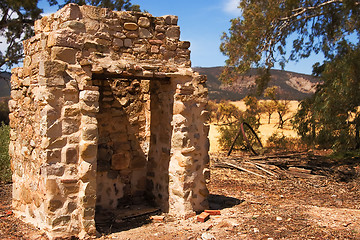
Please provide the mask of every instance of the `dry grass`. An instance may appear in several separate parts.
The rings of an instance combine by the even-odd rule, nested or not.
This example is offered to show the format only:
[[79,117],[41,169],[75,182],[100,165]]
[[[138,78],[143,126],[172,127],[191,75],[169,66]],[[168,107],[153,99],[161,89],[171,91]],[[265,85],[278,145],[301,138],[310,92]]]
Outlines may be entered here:
[[[267,139],[275,132],[282,134],[287,137],[298,138],[296,131],[291,127],[290,121],[286,121],[283,129],[278,129],[278,123],[279,119],[277,114],[275,112],[271,118],[271,122],[272,123],[268,124],[268,118],[266,114],[261,115],[261,125],[259,128],[259,132],[260,132],[259,136],[263,144],[266,144]],[[215,153],[221,151],[221,149],[218,143],[219,132],[218,131],[218,126],[211,124],[210,127],[209,137],[210,143],[210,153]],[[290,114],[285,115],[285,119],[291,118],[293,114],[295,114],[297,110],[299,103],[298,101],[290,101]],[[233,101],[235,102],[230,102],[241,110],[246,110],[246,107],[243,101]],[[264,101],[264,99],[259,102]]]

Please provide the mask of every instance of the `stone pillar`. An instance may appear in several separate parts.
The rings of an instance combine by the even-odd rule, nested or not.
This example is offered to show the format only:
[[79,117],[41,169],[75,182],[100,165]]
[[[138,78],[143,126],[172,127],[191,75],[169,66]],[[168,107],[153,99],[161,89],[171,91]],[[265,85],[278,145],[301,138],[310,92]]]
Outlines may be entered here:
[[173,118],[172,124],[173,128],[171,147],[172,156],[170,161],[169,172],[169,196],[170,206],[169,213],[178,216],[186,216],[196,211],[201,211],[208,207],[207,197],[208,193],[205,182],[204,172],[209,160],[208,153],[209,141],[207,137],[208,131],[208,127],[204,125],[206,115],[205,111],[206,99],[206,91],[202,88],[206,79],[195,75],[192,81],[177,85],[176,93],[174,97]]
[[94,235],[96,231],[95,224],[96,187],[96,177],[98,141],[98,128],[96,114],[99,110],[99,94],[98,87],[93,86],[89,86],[80,92],[80,101],[81,121],[80,130],[81,128],[79,148],[79,162],[78,167],[80,187],[79,190],[79,196],[78,207],[80,210],[79,220],[81,221],[80,226],[80,237],[83,238],[87,235]]

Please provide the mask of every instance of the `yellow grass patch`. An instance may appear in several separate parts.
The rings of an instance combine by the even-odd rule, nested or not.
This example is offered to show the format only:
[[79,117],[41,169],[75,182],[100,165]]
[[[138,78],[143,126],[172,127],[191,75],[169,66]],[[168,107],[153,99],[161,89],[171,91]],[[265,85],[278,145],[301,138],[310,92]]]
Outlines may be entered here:
[[[295,138],[299,137],[296,132],[292,127],[290,121],[286,121],[283,129],[278,129],[278,123],[279,119],[277,113],[273,113],[271,117],[271,122],[272,123],[268,124],[268,118],[267,114],[262,114],[260,122],[261,122],[261,126],[259,128],[259,137],[265,146],[267,140],[272,134],[276,132],[284,134],[286,137],[290,137]],[[219,152],[221,149],[218,143],[218,139],[220,135],[218,131],[219,126],[211,124],[209,133],[210,147],[210,153]],[[285,115],[284,119],[291,118],[296,112],[300,101],[290,101],[290,112]],[[233,101],[235,102],[230,102],[243,111],[247,110],[243,101]],[[260,100],[260,102],[269,101],[267,100]]]

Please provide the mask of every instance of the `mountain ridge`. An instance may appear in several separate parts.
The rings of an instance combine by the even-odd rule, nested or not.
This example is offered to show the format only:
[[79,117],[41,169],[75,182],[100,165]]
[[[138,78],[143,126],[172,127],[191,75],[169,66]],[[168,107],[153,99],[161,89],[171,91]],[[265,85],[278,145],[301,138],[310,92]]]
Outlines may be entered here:
[[[245,74],[239,75],[238,79],[231,84],[222,83],[219,79],[219,77],[224,67],[220,66],[215,67],[193,67],[193,70],[207,76],[208,79],[207,84],[209,91],[209,98],[212,100],[228,100],[237,101],[242,99],[251,93],[255,88],[255,79],[257,75],[256,69],[251,69]],[[301,100],[311,96],[316,91],[316,86],[320,83],[319,79],[313,76],[305,74],[288,71],[272,69],[270,70],[271,78],[268,87],[275,86],[279,88],[279,99],[297,100]]]

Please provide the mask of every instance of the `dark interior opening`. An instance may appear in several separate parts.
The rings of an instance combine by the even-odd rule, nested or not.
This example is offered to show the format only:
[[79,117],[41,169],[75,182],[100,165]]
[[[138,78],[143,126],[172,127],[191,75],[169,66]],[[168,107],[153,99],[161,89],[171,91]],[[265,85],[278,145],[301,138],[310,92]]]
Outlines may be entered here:
[[133,225],[128,223],[134,221],[138,224],[145,223],[148,215],[157,214],[168,211],[168,198],[170,149],[172,128],[171,128],[173,96],[168,78],[141,78],[118,76],[96,75],[93,81],[94,85],[99,87],[100,96],[99,103],[99,111],[96,116],[98,128],[97,180],[97,198],[95,216],[96,224],[99,232],[110,232],[119,231]]

